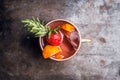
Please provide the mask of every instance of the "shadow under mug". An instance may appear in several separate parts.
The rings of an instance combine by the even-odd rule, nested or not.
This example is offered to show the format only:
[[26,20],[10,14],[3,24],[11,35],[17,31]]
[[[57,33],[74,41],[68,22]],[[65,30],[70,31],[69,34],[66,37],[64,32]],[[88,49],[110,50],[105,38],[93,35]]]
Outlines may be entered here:
[[[81,36],[80,32],[76,25],[75,25],[71,22],[67,20],[63,19],[57,19],[53,20],[47,23],[46,26],[52,27],[50,26],[54,27],[59,26],[65,23],[68,23],[74,26],[77,32],[78,32],[79,42],[78,46],[76,50],[73,54],[66,58],[61,59],[57,59],[53,57],[50,57],[50,59],[57,61],[63,61],[68,60],[77,54],[79,49],[80,49],[81,45],[81,43],[91,42],[91,39],[82,39]],[[39,37],[39,40],[40,48],[43,50],[44,45],[43,47],[44,44],[44,40],[43,37]]]

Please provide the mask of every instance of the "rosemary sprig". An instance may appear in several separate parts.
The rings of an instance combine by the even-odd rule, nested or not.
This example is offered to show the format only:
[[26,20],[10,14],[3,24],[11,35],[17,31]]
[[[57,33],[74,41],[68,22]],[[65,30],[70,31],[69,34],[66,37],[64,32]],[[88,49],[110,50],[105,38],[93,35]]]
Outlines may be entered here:
[[24,23],[25,23],[25,27],[27,27],[28,31],[29,31],[35,34],[36,37],[45,36],[49,31],[48,27],[43,25],[43,22],[39,22],[41,21],[37,18],[36,20],[34,17],[31,19],[26,19],[21,21]]

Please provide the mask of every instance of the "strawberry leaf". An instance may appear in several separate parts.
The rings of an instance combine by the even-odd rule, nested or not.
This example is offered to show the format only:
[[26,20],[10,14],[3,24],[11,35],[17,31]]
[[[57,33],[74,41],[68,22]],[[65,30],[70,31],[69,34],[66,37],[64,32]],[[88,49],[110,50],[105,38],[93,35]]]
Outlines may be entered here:
[[48,38],[50,38],[52,31],[51,29],[48,33]]
[[59,31],[53,30],[53,31],[56,35],[58,32]]

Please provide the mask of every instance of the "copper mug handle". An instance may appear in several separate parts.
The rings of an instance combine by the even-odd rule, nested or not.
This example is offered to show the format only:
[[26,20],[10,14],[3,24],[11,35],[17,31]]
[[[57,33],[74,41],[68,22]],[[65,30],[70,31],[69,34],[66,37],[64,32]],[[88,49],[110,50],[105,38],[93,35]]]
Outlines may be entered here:
[[81,39],[81,42],[84,43],[88,43],[92,41],[91,39]]

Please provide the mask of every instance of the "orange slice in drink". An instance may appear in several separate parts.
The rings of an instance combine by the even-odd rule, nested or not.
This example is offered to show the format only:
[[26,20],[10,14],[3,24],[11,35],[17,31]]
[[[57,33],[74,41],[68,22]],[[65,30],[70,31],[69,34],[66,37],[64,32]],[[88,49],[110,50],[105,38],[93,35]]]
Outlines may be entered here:
[[43,56],[44,58],[48,58],[60,52],[61,52],[61,48],[58,46],[46,45],[43,50]]
[[53,56],[57,59],[63,59],[65,57],[60,53],[58,53]]
[[66,31],[71,32],[75,29],[74,26],[68,23],[61,25],[61,28]]

